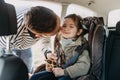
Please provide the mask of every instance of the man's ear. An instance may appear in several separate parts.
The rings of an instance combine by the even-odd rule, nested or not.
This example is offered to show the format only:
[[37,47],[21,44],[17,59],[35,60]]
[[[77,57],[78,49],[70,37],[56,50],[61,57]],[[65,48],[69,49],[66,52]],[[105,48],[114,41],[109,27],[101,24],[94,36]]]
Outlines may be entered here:
[[80,28],[77,33],[78,37],[83,31],[82,28],[81,30]]

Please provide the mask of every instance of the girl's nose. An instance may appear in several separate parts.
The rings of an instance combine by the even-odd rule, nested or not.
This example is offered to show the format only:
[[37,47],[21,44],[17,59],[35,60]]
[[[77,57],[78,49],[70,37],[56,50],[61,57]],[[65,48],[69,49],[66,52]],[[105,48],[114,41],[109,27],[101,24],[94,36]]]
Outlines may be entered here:
[[65,27],[64,30],[69,30],[69,27]]

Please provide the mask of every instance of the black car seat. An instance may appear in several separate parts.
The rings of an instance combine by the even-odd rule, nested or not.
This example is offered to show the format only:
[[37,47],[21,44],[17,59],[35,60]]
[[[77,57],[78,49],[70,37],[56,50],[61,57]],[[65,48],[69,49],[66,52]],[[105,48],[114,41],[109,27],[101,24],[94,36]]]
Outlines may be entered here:
[[[0,58],[0,80],[28,80],[28,70],[25,64],[21,59],[14,55],[8,50],[3,50],[5,49],[0,48],[0,55],[1,53]],[[5,3],[4,0],[0,0],[0,36],[7,36],[12,35],[17,33],[17,22],[15,9],[13,5]]]
[[101,80],[102,70],[102,63],[103,49],[104,45],[105,33],[104,25],[103,21],[100,20],[99,17],[86,17],[85,19],[84,17],[84,20],[83,24],[87,27],[89,32],[88,33],[88,40],[90,48],[90,51],[91,55],[90,53],[91,61],[91,68],[89,72],[90,76],[89,79],[86,80]]
[[91,55],[92,59],[92,62],[91,73],[96,76],[97,80],[101,80],[102,74],[102,68],[103,64],[102,66],[103,56],[104,55],[103,52],[105,37],[105,31],[103,25],[97,25],[97,27],[95,28],[92,40],[92,52],[91,50],[92,56]]
[[109,31],[109,34],[107,39],[106,42],[105,57],[105,75],[104,80],[119,80],[120,78],[120,61],[119,63],[120,59],[120,20],[116,25],[116,30],[114,31]]

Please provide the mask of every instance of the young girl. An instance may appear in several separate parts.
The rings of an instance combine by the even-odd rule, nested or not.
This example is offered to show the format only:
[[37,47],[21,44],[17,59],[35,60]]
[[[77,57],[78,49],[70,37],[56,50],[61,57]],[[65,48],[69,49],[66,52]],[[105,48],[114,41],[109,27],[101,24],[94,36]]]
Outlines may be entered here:
[[[61,28],[60,32],[57,36],[56,34],[55,43],[55,52],[51,54],[52,53],[47,53],[46,55],[47,59],[52,61],[56,63],[55,66],[55,67],[48,62],[47,64],[46,62],[46,71],[41,72],[37,73],[31,77],[31,80],[62,80],[72,80],[80,76],[86,75],[88,72],[90,67],[90,63],[89,50],[87,48],[83,48],[83,51],[82,49],[83,45],[87,43],[87,40],[83,37],[85,33],[85,31],[82,25],[82,21],[81,17],[75,14],[71,14],[67,16],[66,16],[62,27]],[[77,54],[78,52],[80,54],[78,58],[74,63],[70,64],[69,65],[69,61],[73,58],[73,56]],[[77,50],[77,53],[76,52]]]

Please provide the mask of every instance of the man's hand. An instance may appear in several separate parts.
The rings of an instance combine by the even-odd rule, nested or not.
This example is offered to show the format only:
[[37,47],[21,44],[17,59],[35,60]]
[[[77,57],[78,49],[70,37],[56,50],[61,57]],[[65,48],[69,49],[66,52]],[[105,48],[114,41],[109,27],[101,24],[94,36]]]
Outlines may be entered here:
[[56,54],[54,53],[48,53],[47,56],[48,59],[53,61],[56,62],[57,58]]

